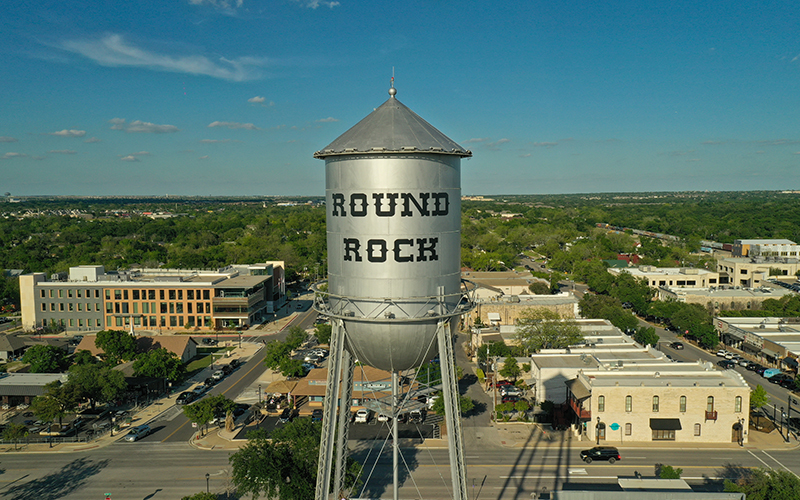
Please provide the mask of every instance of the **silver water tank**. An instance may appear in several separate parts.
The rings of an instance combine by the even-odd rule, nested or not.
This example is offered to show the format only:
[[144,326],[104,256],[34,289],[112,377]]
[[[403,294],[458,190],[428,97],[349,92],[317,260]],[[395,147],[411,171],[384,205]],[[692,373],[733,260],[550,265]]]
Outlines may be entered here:
[[325,160],[328,263],[327,313],[344,321],[346,333],[346,347],[361,363],[390,371],[399,371],[418,366],[436,354],[435,335],[438,321],[458,315],[462,294],[460,276],[460,159],[472,155],[395,99],[396,90],[392,87],[387,101],[313,157]]

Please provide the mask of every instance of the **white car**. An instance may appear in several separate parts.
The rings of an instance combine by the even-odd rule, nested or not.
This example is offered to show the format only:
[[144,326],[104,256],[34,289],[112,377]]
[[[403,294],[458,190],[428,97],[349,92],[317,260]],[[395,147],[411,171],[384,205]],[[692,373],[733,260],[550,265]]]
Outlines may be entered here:
[[501,396],[522,396],[524,391],[514,386],[502,386],[499,391]]
[[381,422],[387,422],[391,419],[390,418],[389,416],[382,413],[380,413],[377,418],[378,421]]
[[725,357],[727,353],[727,351],[721,349],[717,351],[716,356],[721,357]]
[[371,411],[367,409],[359,409],[356,413],[354,423],[368,423],[371,418]]

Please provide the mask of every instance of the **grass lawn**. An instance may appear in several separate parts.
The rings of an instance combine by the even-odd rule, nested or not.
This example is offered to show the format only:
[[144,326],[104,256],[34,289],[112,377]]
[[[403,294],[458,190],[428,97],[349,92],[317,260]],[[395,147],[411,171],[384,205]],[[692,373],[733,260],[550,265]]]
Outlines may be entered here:
[[[198,348],[197,351],[198,352],[197,356],[188,363],[186,368],[187,370],[188,376],[192,376],[198,372],[211,365],[214,360],[222,358],[226,352],[233,350],[233,347],[208,347],[206,348]],[[216,356],[212,355],[212,353],[220,353]]]

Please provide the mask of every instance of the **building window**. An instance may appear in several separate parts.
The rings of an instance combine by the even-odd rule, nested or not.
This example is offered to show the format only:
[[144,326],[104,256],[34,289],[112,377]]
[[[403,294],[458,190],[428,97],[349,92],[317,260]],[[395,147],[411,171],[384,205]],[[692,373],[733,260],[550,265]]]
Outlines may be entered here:
[[712,396],[708,396],[707,401],[707,410],[705,411],[712,412],[714,411],[714,397]]
[[102,325],[101,326],[101,321],[98,317],[98,319],[96,319],[96,325],[97,327],[101,327]]
[[59,289],[58,292],[58,298],[63,298],[63,290]]
[[163,290],[159,290],[159,294],[160,300],[165,300],[165,290],[161,289]]
[[155,300],[156,298],[155,290],[148,290],[148,300]]
[[653,396],[652,405],[652,411],[654,412],[658,412],[659,410],[659,396]]
[[78,303],[77,306],[77,310],[80,312],[84,311],[83,310],[83,305],[82,303]]
[[605,410],[605,396],[601,395],[599,396],[598,397],[598,412],[604,412]]
[[47,308],[46,310],[46,305],[45,303],[41,303],[41,310],[42,312],[46,312]]
[[120,317],[116,317],[115,319],[117,328],[118,327],[122,327],[123,325],[123,318]]
[[173,301],[176,300],[176,290],[169,290],[168,292],[169,300]]
[[147,314],[151,313],[150,312],[150,309],[149,304],[150,303],[144,302],[142,304],[142,313]]
[[100,291],[99,289],[95,289],[94,292],[94,298],[100,298]]
[[701,434],[701,425],[700,423],[696,423],[695,425],[694,423],[694,436],[700,436]]
[[176,327],[177,325],[177,320],[176,316],[170,316],[170,327]]
[[110,300],[111,299],[110,290],[106,289],[105,292],[105,296],[106,300]]
[[177,290],[177,299],[179,300],[183,300],[183,290]]
[[194,300],[194,290],[192,289],[188,290],[187,291],[187,300]]
[[628,412],[632,412],[632,396],[628,395],[625,400],[625,411]]
[[123,298],[124,300],[128,300],[129,298],[128,290],[126,289],[127,290],[123,290]]
[[118,290],[114,290],[114,299],[117,300],[121,300],[122,298],[121,290],[117,289]]
[[68,311],[71,312],[74,310],[74,304],[72,303],[68,303]]
[[686,405],[687,399],[685,395],[684,395],[680,397],[679,410],[681,412],[686,412]]
[[736,396],[735,401],[735,406],[734,411],[738,413],[743,411],[742,410],[742,397],[740,396]]
[[82,295],[82,291],[81,289],[77,289],[76,291],[77,295],[77,298],[82,298],[83,294]]
[[210,300],[210,298],[209,289],[208,291],[207,289],[202,291],[203,293],[203,300]]
[[664,440],[675,441],[675,430],[652,430],[652,440],[656,441],[657,440]]
[[44,289],[41,289],[40,292],[40,298],[46,298],[46,293]]
[[63,312],[65,309],[64,303],[62,302],[63,303],[59,303],[59,311]]
[[632,424],[630,423],[626,423],[625,426],[625,435],[629,436],[632,435]]
[[139,290],[133,290],[132,293],[132,299],[134,300],[138,300],[140,299],[139,292],[140,294]]
[[67,289],[67,297],[72,299],[73,295],[72,289]]

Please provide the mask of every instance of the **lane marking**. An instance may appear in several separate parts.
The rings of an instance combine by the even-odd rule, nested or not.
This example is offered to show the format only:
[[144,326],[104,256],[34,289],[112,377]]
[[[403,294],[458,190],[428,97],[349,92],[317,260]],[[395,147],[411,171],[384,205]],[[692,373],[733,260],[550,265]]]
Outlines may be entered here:
[[763,453],[782,467],[787,471],[797,476],[797,474],[784,465],[783,464],[768,453],[767,452],[762,450],[762,454]]
[[769,469],[773,468],[771,467],[767,464],[767,463],[762,460],[750,450],[748,450],[748,452],[766,467]]

